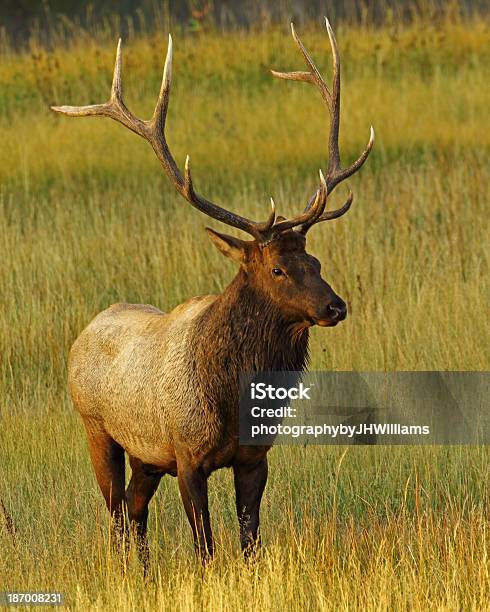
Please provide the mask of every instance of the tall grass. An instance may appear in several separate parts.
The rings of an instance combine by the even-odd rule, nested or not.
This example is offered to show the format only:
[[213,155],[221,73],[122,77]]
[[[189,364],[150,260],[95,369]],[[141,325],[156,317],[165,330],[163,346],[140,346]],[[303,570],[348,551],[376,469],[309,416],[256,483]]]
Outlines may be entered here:
[[[218,559],[205,573],[195,564],[174,481],[164,482],[152,507],[151,530],[153,565],[148,585],[133,558],[125,574],[106,546],[107,521],[91,470],[80,426],[70,408],[65,389],[67,351],[76,336],[96,313],[117,300],[152,303],[166,310],[193,295],[221,291],[234,275],[234,267],[213,250],[202,229],[209,221],[176,196],[146,143],[107,120],[72,120],[51,115],[48,104],[102,102],[109,94],[114,48],[103,40],[81,33],[73,43],[47,51],[33,45],[28,53],[4,49],[0,59],[0,419],[0,496],[19,531],[13,535],[0,520],[0,588],[60,588],[73,608],[168,609],[316,608],[321,609],[483,609],[489,598],[488,551],[488,452],[483,449],[350,449],[342,462],[339,449],[274,449],[263,516],[266,551],[258,563],[245,567],[237,552],[230,474],[218,474],[211,479],[213,513],[218,539]],[[374,124],[377,140],[372,156],[351,185],[356,195],[352,210],[341,220],[312,229],[308,247],[323,261],[324,275],[349,303],[350,316],[340,327],[312,332],[312,369],[361,370],[488,369],[488,218],[490,130],[489,103],[490,52],[488,23],[478,19],[470,23],[449,21],[437,27],[425,22],[399,29],[337,28],[343,63],[342,152],[345,163],[359,154]],[[179,162],[190,152],[197,189],[231,209],[263,219],[269,196],[274,195],[280,214],[297,212],[315,188],[318,167],[325,166],[327,116],[318,95],[308,86],[273,81],[267,68],[303,68],[285,28],[263,32],[175,38],[174,85],[168,121],[168,138]],[[158,91],[166,39],[162,34],[131,38],[124,51],[125,98],[135,112],[148,117]],[[330,70],[326,34],[310,28],[303,37],[322,69]]]
[[5,416],[4,425],[10,435],[0,447],[0,460],[6,471],[0,478],[0,491],[17,527],[16,535],[1,529],[0,588],[61,590],[71,608],[83,610],[243,610],[251,608],[297,610],[487,610],[490,592],[488,523],[490,462],[487,450],[472,448],[349,448],[344,458],[340,448],[275,448],[270,454],[270,477],[262,508],[264,551],[256,562],[247,566],[240,558],[232,488],[232,474],[224,470],[210,479],[210,503],[217,544],[217,558],[204,572],[194,558],[188,525],[181,507],[175,480],[163,479],[150,513],[151,571],[146,583],[133,551],[126,563],[114,555],[109,544],[107,515],[89,467],[85,442],[75,417],[60,410],[42,416],[34,410],[29,417]]

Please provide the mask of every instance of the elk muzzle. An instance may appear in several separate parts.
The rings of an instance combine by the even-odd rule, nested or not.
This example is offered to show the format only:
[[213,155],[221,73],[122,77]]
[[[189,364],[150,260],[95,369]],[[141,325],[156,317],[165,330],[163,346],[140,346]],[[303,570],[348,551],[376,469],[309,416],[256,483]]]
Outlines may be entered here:
[[334,326],[338,323],[346,318],[347,314],[347,307],[344,301],[339,297],[335,295],[335,297],[329,301],[318,318],[315,319],[315,324],[324,327]]

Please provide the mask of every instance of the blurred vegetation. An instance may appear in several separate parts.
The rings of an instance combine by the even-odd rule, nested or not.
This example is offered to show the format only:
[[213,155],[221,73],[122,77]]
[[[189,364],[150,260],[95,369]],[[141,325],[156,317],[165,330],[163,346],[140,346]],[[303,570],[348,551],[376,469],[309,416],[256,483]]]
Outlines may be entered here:
[[362,25],[389,25],[411,23],[423,19],[436,24],[450,16],[454,19],[465,19],[488,15],[490,5],[484,0],[331,0],[327,3],[323,0],[99,0],[95,2],[87,2],[80,0],[4,0],[0,5],[0,31],[5,39],[16,45],[22,45],[33,38],[45,45],[59,44],[60,38],[69,38],[81,30],[94,33],[109,29],[125,36],[138,32],[160,31],[163,27],[191,34],[209,30],[264,29],[293,20],[299,25],[315,22],[326,13],[332,22]]

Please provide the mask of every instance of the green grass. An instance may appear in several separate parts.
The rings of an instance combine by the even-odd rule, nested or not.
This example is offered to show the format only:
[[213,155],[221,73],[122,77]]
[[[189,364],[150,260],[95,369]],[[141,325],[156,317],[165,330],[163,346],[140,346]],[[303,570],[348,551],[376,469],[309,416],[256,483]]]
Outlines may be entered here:
[[[164,480],[151,509],[152,574],[146,586],[134,558],[125,574],[107,547],[107,518],[90,467],[82,427],[73,413],[66,392],[66,357],[71,342],[98,311],[119,300],[154,304],[166,310],[193,295],[221,291],[234,275],[234,266],[214,251],[202,229],[209,221],[174,194],[148,145],[109,120],[71,119],[51,115],[48,104],[80,104],[103,101],[108,97],[115,45],[85,35],[75,44],[58,46],[49,54],[37,47],[20,55],[6,49],[0,58],[0,416],[0,496],[19,530],[14,539],[0,520],[0,588],[59,588],[72,607],[118,609],[387,609],[486,609],[490,598],[488,512],[489,453],[483,448],[350,448],[340,466],[341,448],[276,448],[271,453],[271,474],[263,509],[265,554],[248,569],[239,558],[230,473],[218,473],[211,478],[212,509],[219,557],[205,573],[195,561],[174,480]],[[404,29],[336,28],[344,67],[341,146],[345,164],[364,147],[373,123],[377,140],[370,160],[351,184],[356,196],[352,210],[341,220],[311,229],[308,248],[322,260],[325,276],[350,306],[351,315],[337,329],[312,331],[312,369],[357,370],[488,370],[488,221],[490,130],[490,29],[482,19],[469,23],[449,21],[437,28],[423,22]],[[299,211],[315,187],[318,167],[325,167],[327,117],[318,95],[309,86],[273,80],[266,69],[303,69],[286,29],[259,33],[175,37],[174,84],[168,121],[168,138],[180,163],[190,152],[196,189],[229,208],[261,219],[267,215],[269,195],[273,195],[281,215]],[[149,117],[158,90],[166,43],[164,34],[131,40],[124,50],[124,84],[129,107]],[[310,28],[302,37],[323,70],[330,68],[326,34]]]

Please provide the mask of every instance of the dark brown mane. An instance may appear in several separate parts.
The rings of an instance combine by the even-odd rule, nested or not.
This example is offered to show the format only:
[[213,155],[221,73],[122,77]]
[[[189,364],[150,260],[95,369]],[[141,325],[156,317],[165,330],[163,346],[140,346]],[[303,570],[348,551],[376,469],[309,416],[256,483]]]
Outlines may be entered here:
[[286,319],[278,306],[248,282],[247,274],[241,269],[234,280],[225,291],[201,318],[203,333],[196,347],[196,359],[201,358],[213,363],[219,368],[227,370],[229,376],[231,368],[235,373],[280,370],[302,370],[306,365],[308,357],[308,327]]

